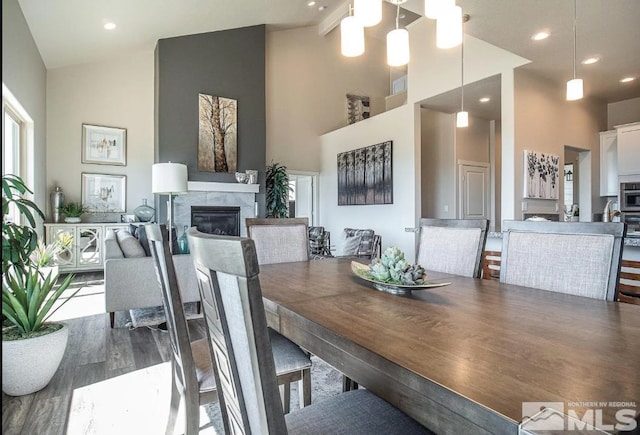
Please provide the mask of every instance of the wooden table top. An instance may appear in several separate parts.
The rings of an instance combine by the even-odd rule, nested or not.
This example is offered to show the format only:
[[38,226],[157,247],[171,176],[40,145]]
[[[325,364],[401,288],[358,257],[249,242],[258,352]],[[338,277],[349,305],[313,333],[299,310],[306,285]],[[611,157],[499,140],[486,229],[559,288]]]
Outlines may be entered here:
[[[301,338],[295,328],[307,328],[314,335],[340,348],[345,348],[365,360],[372,354],[381,357],[382,365],[401,368],[407,372],[406,384],[428,395],[434,386],[465,400],[450,406],[476,405],[491,412],[493,423],[479,422],[480,427],[490,426],[503,418],[510,426],[522,420],[522,402],[563,402],[579,413],[589,408],[577,406],[575,402],[635,402],[640,407],[640,307],[629,304],[602,301],[503,284],[499,282],[429,273],[430,280],[450,280],[452,285],[414,292],[409,296],[395,296],[378,291],[352,273],[349,259],[332,259],[317,261],[260,266],[260,279],[266,309],[278,311],[282,323],[282,332],[294,340]],[[615,408],[604,408],[605,422],[615,422]]]

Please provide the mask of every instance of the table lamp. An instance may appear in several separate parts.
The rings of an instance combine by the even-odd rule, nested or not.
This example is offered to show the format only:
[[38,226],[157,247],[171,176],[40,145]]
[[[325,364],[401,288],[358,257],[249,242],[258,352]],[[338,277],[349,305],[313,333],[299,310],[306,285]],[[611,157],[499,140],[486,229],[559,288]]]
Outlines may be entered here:
[[172,228],[172,216],[173,212],[172,201],[172,196],[176,194],[184,193],[188,191],[187,180],[187,166],[183,164],[170,162],[166,163],[157,163],[152,166],[152,191],[154,194],[169,195],[168,216],[170,251],[173,255]]

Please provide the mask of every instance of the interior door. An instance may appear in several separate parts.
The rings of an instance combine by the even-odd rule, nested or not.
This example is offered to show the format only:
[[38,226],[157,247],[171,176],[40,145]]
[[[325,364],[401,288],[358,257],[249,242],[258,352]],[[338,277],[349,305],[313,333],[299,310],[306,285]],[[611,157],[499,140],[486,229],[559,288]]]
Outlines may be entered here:
[[296,185],[295,191],[296,207],[296,217],[307,217],[309,220],[309,225],[313,225],[313,177],[306,175],[295,175]]
[[482,164],[459,164],[459,173],[460,215],[462,219],[489,219],[490,193],[489,166]]

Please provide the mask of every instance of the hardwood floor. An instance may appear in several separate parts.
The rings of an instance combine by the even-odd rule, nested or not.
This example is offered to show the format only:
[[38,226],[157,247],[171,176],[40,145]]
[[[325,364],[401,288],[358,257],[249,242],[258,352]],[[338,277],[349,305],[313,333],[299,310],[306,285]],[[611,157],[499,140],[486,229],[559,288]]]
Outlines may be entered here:
[[[69,340],[62,363],[49,385],[41,391],[22,397],[2,396],[2,434],[122,434],[126,433],[145,434],[164,433],[169,402],[170,388],[169,338],[167,332],[143,327],[131,330],[125,327],[126,313],[118,313],[116,329],[109,328],[108,316],[104,311],[104,297],[100,275],[79,274],[74,282],[83,285],[80,295],[74,298],[55,314],[55,320],[62,320],[70,326]],[[207,415],[212,409],[201,408],[201,433],[216,433]],[[192,338],[197,339],[205,336],[204,323],[198,319],[190,321]],[[101,314],[91,313],[99,308],[102,303]]]

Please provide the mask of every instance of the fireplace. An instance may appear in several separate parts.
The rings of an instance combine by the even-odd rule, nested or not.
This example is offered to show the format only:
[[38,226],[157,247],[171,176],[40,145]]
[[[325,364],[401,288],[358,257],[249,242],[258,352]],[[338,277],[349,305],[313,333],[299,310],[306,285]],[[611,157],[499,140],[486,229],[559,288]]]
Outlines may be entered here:
[[195,226],[201,232],[212,234],[238,236],[240,235],[240,207],[218,206],[191,206],[191,226]]

